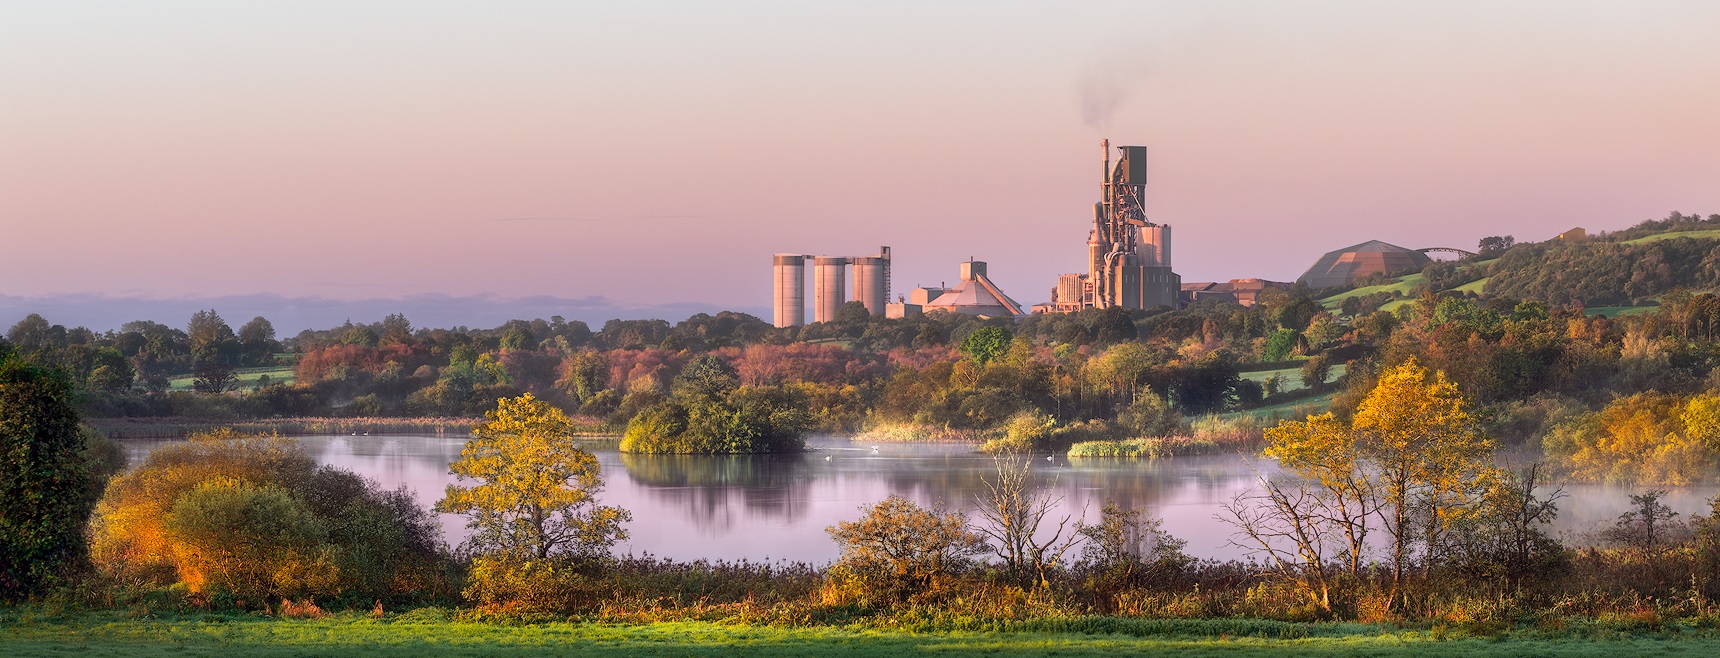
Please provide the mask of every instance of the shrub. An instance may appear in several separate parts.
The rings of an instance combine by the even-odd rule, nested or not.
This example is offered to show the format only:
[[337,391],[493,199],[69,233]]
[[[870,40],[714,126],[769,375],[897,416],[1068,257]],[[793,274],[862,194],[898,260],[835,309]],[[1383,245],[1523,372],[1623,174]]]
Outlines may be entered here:
[[85,462],[85,439],[73,401],[73,386],[66,373],[25,362],[0,343],[0,600],[39,594],[80,563],[85,543],[81,530],[89,515],[90,474]]
[[92,560],[100,572],[129,586],[154,587],[181,585],[206,600],[217,595],[243,598],[253,606],[272,596],[339,595],[368,600],[397,597],[435,596],[447,591],[441,572],[440,526],[402,490],[382,492],[374,482],[340,469],[318,466],[291,440],[276,436],[245,436],[226,430],[196,435],[191,441],[157,448],[142,465],[115,478],[99,502],[89,527]]
[[969,528],[965,514],[946,511],[940,508],[927,509],[899,496],[893,495],[878,503],[862,508],[865,512],[859,520],[841,523],[826,530],[840,547],[841,557],[830,573],[834,589],[862,598],[861,603],[901,601],[913,594],[934,597],[942,593],[950,577],[968,568],[975,557],[989,550],[982,539]]
[[163,524],[175,569],[192,594],[227,593],[241,600],[260,601],[273,597],[328,593],[334,589],[337,571],[323,525],[302,503],[277,486],[257,486],[234,480],[213,480],[202,483],[176,500]]

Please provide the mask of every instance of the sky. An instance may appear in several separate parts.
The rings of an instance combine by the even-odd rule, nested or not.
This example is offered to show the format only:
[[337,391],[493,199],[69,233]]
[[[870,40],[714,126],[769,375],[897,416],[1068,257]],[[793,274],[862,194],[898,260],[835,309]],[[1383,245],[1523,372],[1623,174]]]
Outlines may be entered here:
[[0,293],[4,315],[50,299],[201,300],[245,295],[344,302],[360,322],[380,319],[393,299],[599,299],[620,314],[702,307],[768,311],[772,252],[864,256],[892,246],[894,292],[956,279],[960,260],[988,260],[991,277],[1021,303],[1045,301],[1058,272],[1080,271],[1099,177],[1100,139],[1149,147],[1148,217],[1174,227],[1174,266],[1186,282],[1251,277],[1292,281],[1323,252],[1375,238],[1408,247],[1469,247],[1488,234],[1540,241],[1573,226],[1612,231],[1675,211],[1720,214],[1720,4],[1704,0],[1608,2],[1200,2],[424,2],[0,2]]

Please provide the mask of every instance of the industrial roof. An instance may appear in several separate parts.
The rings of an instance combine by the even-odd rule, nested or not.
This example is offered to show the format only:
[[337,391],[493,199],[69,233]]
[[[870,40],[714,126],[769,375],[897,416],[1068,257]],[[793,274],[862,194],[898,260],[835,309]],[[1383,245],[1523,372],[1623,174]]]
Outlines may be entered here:
[[979,263],[978,271],[970,278],[965,278],[955,287],[948,290],[924,306],[924,311],[943,310],[971,315],[1013,316],[1022,314],[1021,306],[1006,295],[983,274],[984,263]]
[[1408,271],[1418,271],[1432,261],[1421,252],[1374,240],[1326,253],[1299,279],[1315,290],[1319,289],[1347,285],[1372,274],[1391,274]]

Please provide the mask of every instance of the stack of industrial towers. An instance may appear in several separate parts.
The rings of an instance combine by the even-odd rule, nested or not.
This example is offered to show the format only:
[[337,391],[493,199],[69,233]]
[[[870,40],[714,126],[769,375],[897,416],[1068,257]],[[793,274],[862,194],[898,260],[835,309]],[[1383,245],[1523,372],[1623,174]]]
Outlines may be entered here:
[[805,325],[805,268],[807,260],[811,260],[814,272],[814,321],[819,322],[834,321],[841,306],[846,300],[844,287],[847,265],[854,265],[853,279],[854,301],[861,301],[870,314],[884,315],[890,287],[890,247],[882,246],[878,255],[857,257],[838,257],[780,253],[773,256],[774,279],[773,322],[776,328]]
[[1093,228],[1088,241],[1088,273],[1062,274],[1053,290],[1051,303],[1035,309],[1046,312],[1075,312],[1088,308],[1118,307],[1136,309],[1177,305],[1181,284],[1180,277],[1171,270],[1170,226],[1148,221],[1143,204],[1146,177],[1146,147],[1122,145],[1114,169],[1111,163],[1109,142],[1102,141],[1103,160],[1102,198],[1094,206]]

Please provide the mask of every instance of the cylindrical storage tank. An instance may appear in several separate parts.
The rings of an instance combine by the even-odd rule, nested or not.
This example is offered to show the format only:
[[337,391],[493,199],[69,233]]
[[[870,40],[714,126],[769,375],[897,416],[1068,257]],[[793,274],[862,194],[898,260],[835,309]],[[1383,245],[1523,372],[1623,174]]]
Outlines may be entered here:
[[805,279],[804,256],[797,254],[774,254],[773,259],[773,296],[774,325],[778,328],[805,325]]
[[845,257],[831,257],[821,256],[814,258],[814,321],[819,322],[830,322],[835,320],[841,306],[845,302],[844,280],[849,259]]
[[853,258],[853,289],[854,299],[863,303],[871,315],[883,315],[888,298],[887,288],[889,260],[876,256]]
[[1141,228],[1143,245],[1140,250],[1147,258],[1146,266],[1172,268],[1171,251],[1171,227],[1167,225],[1157,225]]

